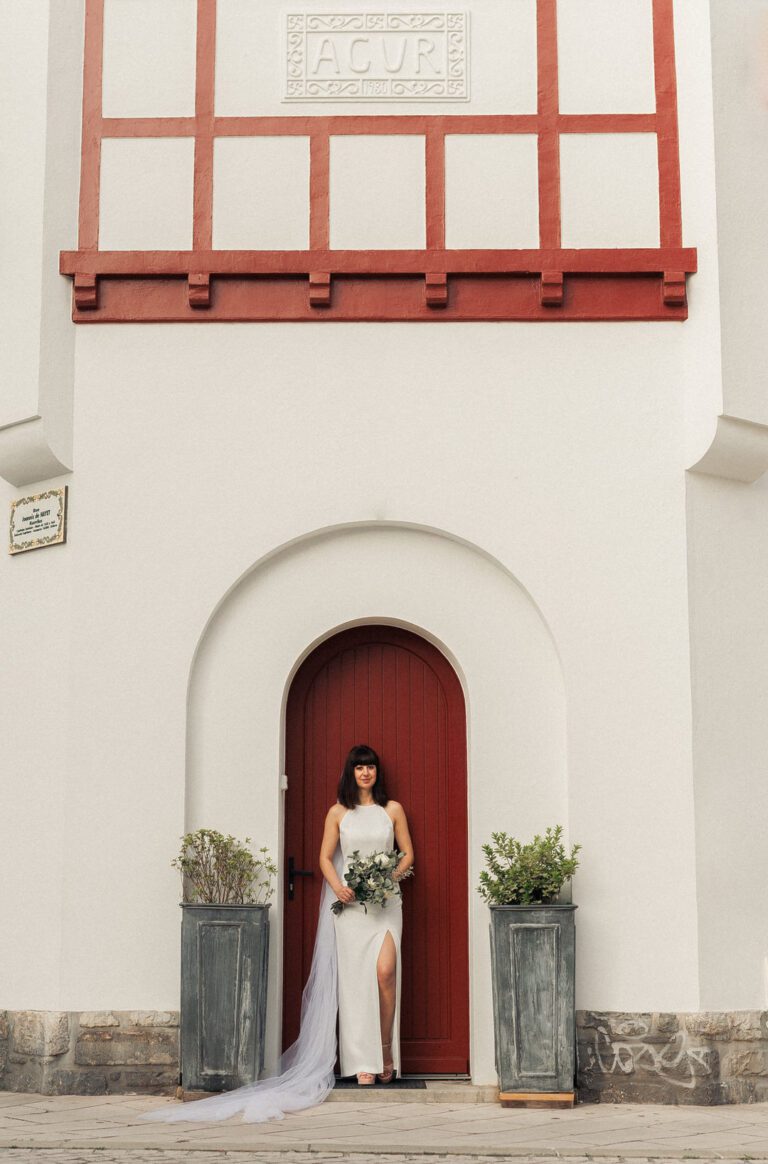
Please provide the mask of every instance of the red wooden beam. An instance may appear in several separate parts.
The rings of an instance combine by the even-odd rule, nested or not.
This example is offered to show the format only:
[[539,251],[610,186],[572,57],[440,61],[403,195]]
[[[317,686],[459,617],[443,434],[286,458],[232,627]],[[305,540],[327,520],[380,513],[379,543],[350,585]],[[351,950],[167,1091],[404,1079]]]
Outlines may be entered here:
[[194,137],[199,123],[195,117],[160,117],[154,118],[147,117],[143,118],[102,118],[101,123],[101,138],[188,137]]
[[[438,134],[536,134],[543,124],[537,114],[520,115],[369,115],[347,116],[266,116],[214,117],[213,132],[216,137],[259,136],[290,136],[384,134],[421,135]],[[558,114],[546,123],[561,133],[656,132],[656,114],[604,114]],[[197,120],[193,117],[101,118],[101,136],[115,138],[152,137],[188,137],[196,135]]]
[[216,275],[267,276],[308,275],[313,270],[337,275],[425,275],[432,272],[451,274],[540,274],[545,271],[579,274],[603,274],[618,275],[673,272],[693,273],[697,270],[696,250],[692,248],[663,248],[659,249],[628,249],[456,250],[343,251],[339,250],[279,251],[142,251],[61,252],[60,272],[68,276],[86,272],[98,275],[185,277],[194,272]]
[[656,132],[657,123],[656,114],[560,114],[555,119],[555,128],[560,133],[582,133],[586,134],[607,133],[651,133]]
[[211,303],[211,279],[210,275],[204,273],[194,272],[189,274],[188,281],[188,299],[190,307],[199,308],[208,308]]
[[559,101],[557,28],[557,0],[538,0],[537,17],[538,113],[539,117],[538,142],[539,233],[541,248],[559,248],[561,239],[560,167],[558,121]]
[[581,321],[683,321],[687,316],[687,305],[663,302],[661,274],[601,275],[572,274],[567,279],[562,307],[541,303],[539,274],[489,275],[451,275],[448,302],[438,310],[426,301],[424,276],[333,276],[331,304],[321,307],[310,304],[307,275],[268,277],[232,276],[214,281],[210,307],[203,310],[189,306],[187,279],[162,277],[113,277],[99,280],[99,305],[97,310],[74,310],[73,317],[78,323],[167,322],[307,322],[415,322],[426,323],[492,321],[562,322]]
[[433,131],[438,134],[453,133],[536,133],[538,125],[537,115],[389,115],[369,114],[361,115],[327,116],[317,115],[245,117],[216,117],[214,127],[216,136],[310,136],[319,132],[333,136],[379,134],[426,135]]
[[445,136],[437,129],[432,129],[426,134],[425,149],[426,215],[426,244],[428,250],[442,250],[445,246]]
[[327,133],[313,131],[310,141],[310,236],[309,240],[311,249],[321,251],[327,250],[330,244],[330,194],[329,190],[330,172],[330,140]]
[[674,17],[673,0],[653,0],[653,30],[659,175],[660,241],[662,246],[680,246],[682,242],[682,223],[679,157],[676,71],[675,62]]
[[444,273],[427,273],[425,279],[425,302],[431,308],[443,308],[447,306],[449,293],[447,275]]
[[194,181],[193,222],[193,247],[198,251],[212,248],[213,194],[213,180],[215,69],[216,0],[198,0],[197,9]]
[[332,285],[331,275],[326,272],[309,272],[309,302],[312,307],[329,307],[331,303]]
[[84,71],[79,222],[79,247],[84,250],[95,250],[98,246],[99,222],[103,53],[104,0],[86,0],[86,13],[84,55]]

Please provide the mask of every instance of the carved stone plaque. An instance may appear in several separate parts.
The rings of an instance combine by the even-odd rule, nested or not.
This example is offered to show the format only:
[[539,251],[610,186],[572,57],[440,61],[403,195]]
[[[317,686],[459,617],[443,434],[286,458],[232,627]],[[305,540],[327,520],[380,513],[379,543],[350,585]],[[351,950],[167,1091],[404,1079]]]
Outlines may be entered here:
[[399,13],[367,12],[350,14],[293,13],[286,16],[286,61],[284,101],[314,102],[321,101],[465,101],[469,99],[468,13],[462,12]]

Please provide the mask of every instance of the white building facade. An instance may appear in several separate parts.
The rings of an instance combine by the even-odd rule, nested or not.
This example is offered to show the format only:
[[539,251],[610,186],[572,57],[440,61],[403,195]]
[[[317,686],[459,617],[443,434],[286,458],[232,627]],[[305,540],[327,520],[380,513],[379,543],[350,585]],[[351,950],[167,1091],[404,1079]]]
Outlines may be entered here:
[[[177,874],[169,867],[182,833],[205,825],[268,845],[281,869],[272,909],[268,1065],[274,1065],[283,1039],[287,836],[291,827],[291,737],[309,739],[305,722],[288,723],[291,687],[301,668],[339,634],[339,650],[437,651],[462,691],[464,721],[434,726],[435,764],[420,753],[425,717],[410,718],[409,751],[388,755],[384,713],[370,740],[413,801],[417,866],[436,901],[444,873],[429,867],[430,853],[461,860],[460,894],[438,904],[466,936],[453,991],[469,1022],[452,1072],[495,1083],[487,908],[476,892],[483,844],[497,828],[525,839],[557,822],[584,847],[576,880],[579,1085],[585,1098],[734,1102],[768,1098],[768,853],[764,841],[768,739],[768,406],[761,274],[768,247],[763,193],[768,181],[768,1],[724,0],[466,0],[454,6],[235,0],[11,0],[2,7],[4,305],[0,442],[3,505],[67,486],[67,540],[0,560],[3,806],[0,1086],[49,1092],[169,1089],[178,1078],[179,920]],[[442,797],[440,739],[456,747],[465,856],[445,829],[419,851],[420,832]],[[314,762],[327,782],[364,721],[339,698],[341,733]]]

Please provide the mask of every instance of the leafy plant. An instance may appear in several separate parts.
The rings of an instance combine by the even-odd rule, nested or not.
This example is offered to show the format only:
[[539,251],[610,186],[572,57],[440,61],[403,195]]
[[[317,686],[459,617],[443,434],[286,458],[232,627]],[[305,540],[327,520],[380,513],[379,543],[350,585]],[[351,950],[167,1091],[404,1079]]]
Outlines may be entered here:
[[244,843],[213,830],[201,828],[182,837],[181,852],[170,864],[181,871],[183,901],[201,904],[265,904],[274,892],[273,879],[277,873],[277,867],[270,857],[268,848],[262,847],[255,856],[248,847],[252,840],[247,836]]
[[549,903],[555,901],[564,883],[572,877],[579,864],[577,855],[582,846],[574,844],[569,857],[562,843],[562,825],[547,829],[544,836],[536,835],[531,843],[524,844],[502,832],[491,833],[492,842],[482,846],[488,868],[480,873],[478,891],[489,904],[508,905],[516,904]]

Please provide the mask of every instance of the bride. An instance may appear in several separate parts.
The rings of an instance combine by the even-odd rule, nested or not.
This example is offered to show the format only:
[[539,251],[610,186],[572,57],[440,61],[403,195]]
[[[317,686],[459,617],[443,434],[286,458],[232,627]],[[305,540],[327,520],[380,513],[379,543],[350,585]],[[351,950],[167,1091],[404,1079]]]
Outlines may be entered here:
[[[141,1119],[168,1122],[221,1120],[242,1111],[243,1122],[261,1122],[320,1104],[334,1086],[337,1051],[336,1020],[339,1015],[341,1074],[356,1074],[360,1085],[372,1085],[375,1078],[389,1083],[400,1069],[399,1043],[401,902],[399,898],[380,906],[354,904],[354,893],[342,880],[350,855],[357,850],[362,856],[396,846],[403,855],[394,873],[399,880],[413,864],[413,849],[403,806],[387,798],[379,757],[366,745],[357,745],[347,755],[339,784],[338,801],[327,813],[319,863],[325,879],[311,968],[303,993],[299,1037],[281,1058],[278,1075],[191,1103],[163,1107],[143,1115]],[[336,898],[346,906],[337,917],[330,908]]]
[[390,1083],[400,1070],[399,1035],[400,983],[400,949],[402,929],[402,906],[400,896],[383,905],[356,905],[354,892],[339,877],[332,859],[340,844],[345,870],[354,851],[364,857],[380,851],[391,852],[395,846],[403,854],[394,872],[394,880],[399,881],[413,865],[413,849],[403,806],[387,797],[379,757],[367,744],[352,747],[344,766],[338,792],[338,803],[327,812],[319,865],[329,887],[346,907],[335,918],[338,976],[340,1064],[342,1076],[357,1074],[358,1085],[374,1085],[374,1076],[382,1083]]

